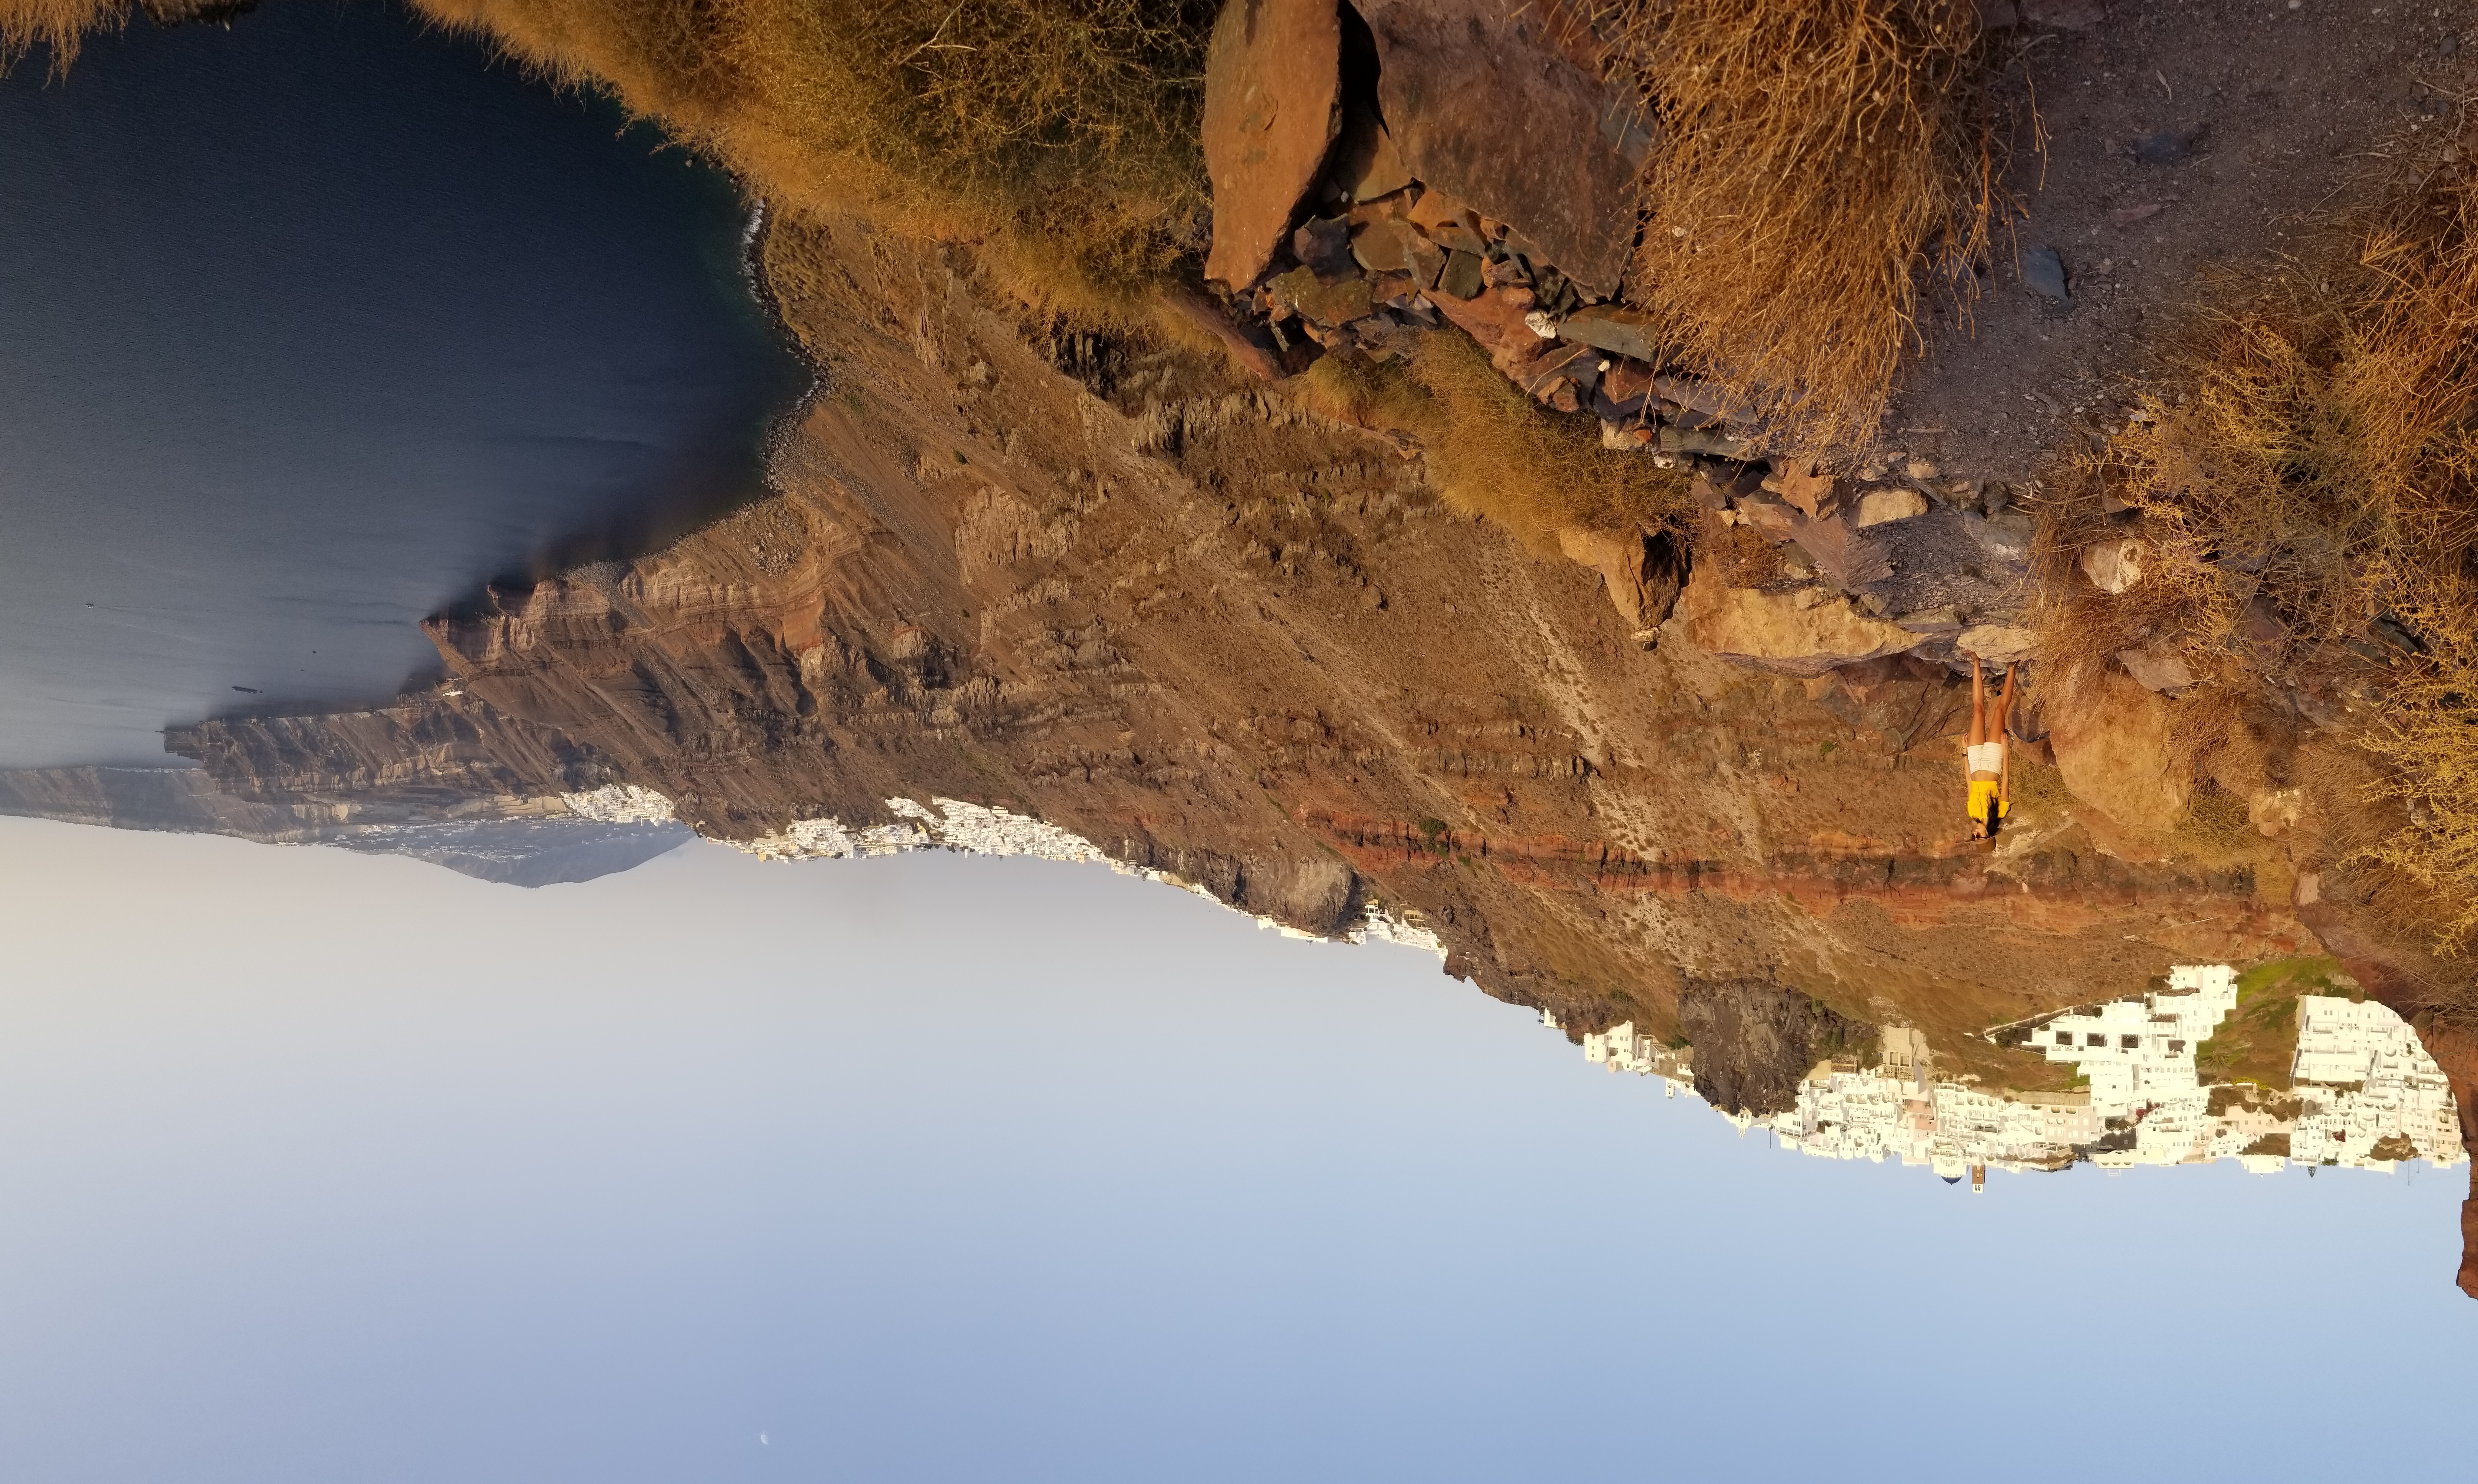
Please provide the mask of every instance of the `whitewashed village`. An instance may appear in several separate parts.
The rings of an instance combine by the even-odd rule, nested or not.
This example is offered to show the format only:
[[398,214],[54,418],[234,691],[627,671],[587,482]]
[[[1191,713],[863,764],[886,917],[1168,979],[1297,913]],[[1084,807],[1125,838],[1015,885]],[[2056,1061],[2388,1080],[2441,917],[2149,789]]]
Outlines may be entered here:
[[[2270,1174],[2295,1163],[2390,1171],[2413,1157],[2450,1167],[2465,1160],[2448,1081],[2406,1022],[2381,1004],[2321,994],[2297,997],[2298,1040],[2287,1093],[2205,1087],[2197,1074],[2196,1050],[2238,1003],[2238,973],[2226,965],[2173,968],[2165,991],[2042,1019],[2026,1044],[2052,1062],[2074,1064],[2087,1087],[2060,1093],[1996,1093],[1934,1076],[1927,1041],[1916,1030],[1889,1026],[1882,1034],[1877,1067],[1821,1064],[1801,1084],[1795,1109],[1768,1117],[1724,1115],[1743,1128],[1769,1131],[1783,1147],[1824,1159],[1899,1160],[1984,1191],[1987,1170],[2056,1170],[2084,1159],[2109,1170],[2236,1160],[2250,1171]],[[1585,1058],[1611,1070],[1662,1077],[1667,1096],[1692,1093],[1692,1047],[1666,1047],[1625,1024],[1582,1038]]]

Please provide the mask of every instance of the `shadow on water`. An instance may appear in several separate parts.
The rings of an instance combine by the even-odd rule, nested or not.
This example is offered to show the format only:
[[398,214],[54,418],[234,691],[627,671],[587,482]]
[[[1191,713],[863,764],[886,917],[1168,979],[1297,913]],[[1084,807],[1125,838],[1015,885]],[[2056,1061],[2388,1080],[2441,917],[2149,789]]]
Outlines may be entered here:
[[0,767],[161,761],[161,729],[220,713],[331,709],[381,702],[436,667],[418,623],[493,582],[521,588],[564,566],[643,553],[761,493],[768,431],[811,383],[750,289],[751,218],[731,181],[597,97],[558,92],[389,5],[262,8],[225,28],[132,26],[91,42],[63,81],[31,62],[0,81]]

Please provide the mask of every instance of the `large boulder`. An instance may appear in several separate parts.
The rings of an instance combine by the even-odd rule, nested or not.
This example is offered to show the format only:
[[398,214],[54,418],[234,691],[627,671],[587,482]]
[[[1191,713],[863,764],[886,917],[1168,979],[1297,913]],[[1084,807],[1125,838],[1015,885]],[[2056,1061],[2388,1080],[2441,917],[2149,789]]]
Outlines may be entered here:
[[1687,640],[1707,652],[1775,673],[1811,679],[1842,667],[1907,651],[1925,641],[1925,636],[1859,612],[1845,595],[1815,587],[1780,591],[1730,588],[1710,566],[1699,566],[1687,583],[1678,607]]
[[1962,630],[1956,638],[1957,648],[1987,664],[2001,666],[2018,663],[2032,658],[2036,652],[2036,631],[2019,626],[1988,623],[1970,626]]
[[1564,53],[1535,7],[1501,0],[1374,0],[1362,6],[1380,57],[1379,99],[1385,124],[1405,167],[1423,182],[1509,227],[1582,289],[1599,298],[1613,295],[1626,270],[1636,224],[1636,166],[1626,151],[1641,149],[1641,134],[1628,130],[1633,114]]
[[1202,143],[1214,205],[1213,238],[1204,276],[1235,290],[1252,285],[1271,264],[1301,200],[1316,176],[1340,130],[1341,28],[1335,0],[1227,0],[1215,23],[1207,52]]
[[1614,609],[1640,638],[1666,620],[1676,602],[1681,589],[1681,563],[1676,542],[1667,537],[1649,537],[1638,531],[1617,533],[1567,526],[1556,533],[1561,552],[1570,560],[1600,572]]
[[2070,705],[2049,711],[2049,739],[2063,784],[2083,803],[2100,811],[2118,825],[2137,831],[2163,832],[2173,828],[2186,812],[2193,790],[2191,777],[2172,766],[2169,742],[2173,704],[2128,676],[2111,671],[2101,685],[2089,689]]

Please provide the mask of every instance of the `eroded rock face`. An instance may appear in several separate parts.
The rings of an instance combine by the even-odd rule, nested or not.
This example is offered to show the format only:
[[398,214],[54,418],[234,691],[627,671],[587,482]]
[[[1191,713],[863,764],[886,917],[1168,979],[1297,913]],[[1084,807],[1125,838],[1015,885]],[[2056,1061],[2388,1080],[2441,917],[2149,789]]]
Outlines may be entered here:
[[1214,230],[1204,276],[1235,289],[1253,284],[1270,265],[1301,201],[1340,132],[1340,23],[1334,0],[1229,0],[1217,18],[1207,54],[1202,146],[1213,194]]
[[1635,229],[1635,166],[1620,149],[1628,115],[1613,115],[1611,95],[1566,56],[1534,9],[1496,0],[1375,0],[1360,7],[1378,42],[1381,111],[1403,163],[1417,178],[1493,219],[1508,224],[1577,284],[1599,297],[1613,295],[1623,278]]
[[1818,1062],[1837,1054],[1854,1053],[1875,1040],[1876,1028],[1842,1017],[1800,992],[1763,981],[1743,979],[1719,982],[1689,982],[1680,995],[1680,1024],[1692,1045],[1696,1092],[1718,1110],[1762,1117],[1796,1107],[1798,1084]]
[[2173,768],[2169,746],[2172,703],[2126,676],[2112,672],[2078,704],[2048,714],[2049,739],[2062,781],[2075,796],[2127,829],[2156,834],[2174,828],[2191,797],[2192,779]]

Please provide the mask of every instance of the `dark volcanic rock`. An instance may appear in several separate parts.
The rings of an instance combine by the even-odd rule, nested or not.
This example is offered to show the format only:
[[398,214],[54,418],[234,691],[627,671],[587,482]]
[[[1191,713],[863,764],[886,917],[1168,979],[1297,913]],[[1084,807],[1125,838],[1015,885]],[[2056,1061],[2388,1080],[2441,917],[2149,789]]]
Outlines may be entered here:
[[1205,276],[1238,290],[1253,283],[1271,264],[1296,208],[1326,158],[1340,127],[1340,23],[1333,0],[1229,0],[1218,18],[1209,43],[1202,141],[1214,202],[1214,233]]
[[1636,225],[1634,169],[1603,122],[1612,113],[1606,90],[1566,58],[1535,12],[1495,0],[1376,0],[1364,7],[1380,57],[1379,95],[1384,120],[1405,166],[1423,182],[1510,226],[1580,288],[1599,297],[1613,294],[1625,270]]
[[1872,1040],[1876,1028],[1845,1019],[1799,992],[1754,979],[1717,982],[1689,981],[1679,1002],[1681,1027],[1692,1044],[1696,1092],[1722,1111],[1762,1116],[1786,1111],[1796,1105],[1796,1086],[1820,1058]]

